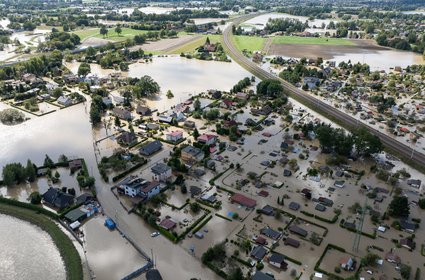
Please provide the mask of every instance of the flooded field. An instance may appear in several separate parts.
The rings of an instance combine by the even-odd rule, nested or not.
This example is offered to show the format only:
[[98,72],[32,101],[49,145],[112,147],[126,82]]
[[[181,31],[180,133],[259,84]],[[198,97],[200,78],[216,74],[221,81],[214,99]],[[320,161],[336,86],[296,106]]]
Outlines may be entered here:
[[[270,18],[271,19],[282,18],[293,19],[297,19],[301,21],[302,22],[308,22],[309,27],[312,28],[321,27],[323,23],[327,26],[332,20],[328,19],[324,20],[320,19],[309,20],[308,17],[289,15],[291,14],[279,13],[267,13],[269,14],[264,14],[253,18],[243,23],[247,25],[255,26],[256,29],[263,29]],[[245,30],[249,30],[251,28],[247,27],[244,27]]]
[[416,53],[386,48],[378,46],[373,42],[365,40],[353,40],[357,44],[354,46],[338,46],[316,45],[282,44],[272,44],[268,54],[271,55],[277,55],[289,58],[303,58],[301,57],[314,58],[321,57],[325,60],[335,61],[337,64],[343,61],[366,63],[370,65],[371,70],[383,70],[387,71],[396,66],[400,66],[403,68],[413,64],[425,64],[422,56]]
[[0,278],[9,280],[44,279],[60,280],[66,278],[65,268],[58,250],[48,234],[36,226],[24,221],[6,215],[0,214],[0,240],[2,255],[0,259]]
[[[137,63],[130,65],[128,75],[132,77],[141,77],[145,75],[149,75],[161,86],[161,94],[154,99],[146,101],[147,105],[160,111],[164,111],[170,107],[186,100],[192,96],[209,89],[228,90],[241,79],[252,75],[236,63],[216,62],[182,58],[178,56],[170,56],[168,57],[154,57],[152,63]],[[175,97],[169,100],[165,95],[168,90],[172,91]]]

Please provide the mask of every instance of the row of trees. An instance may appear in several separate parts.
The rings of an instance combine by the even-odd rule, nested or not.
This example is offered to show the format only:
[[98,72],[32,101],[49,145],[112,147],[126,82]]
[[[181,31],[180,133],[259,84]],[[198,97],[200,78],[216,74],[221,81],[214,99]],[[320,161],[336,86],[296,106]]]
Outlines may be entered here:
[[28,165],[24,166],[20,163],[14,163],[6,164],[3,168],[2,173],[3,171],[3,184],[9,187],[13,186],[13,185],[22,183],[26,181],[27,180],[31,182],[35,181],[37,174],[37,169],[35,165],[28,158],[27,164]]

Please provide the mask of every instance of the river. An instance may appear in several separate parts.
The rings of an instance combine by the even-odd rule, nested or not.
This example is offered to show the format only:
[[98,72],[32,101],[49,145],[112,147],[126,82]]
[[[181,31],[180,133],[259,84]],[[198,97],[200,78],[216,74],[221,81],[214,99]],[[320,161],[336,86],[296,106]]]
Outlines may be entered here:
[[65,268],[59,252],[48,233],[42,230],[36,226],[25,221],[6,215],[0,214],[0,241],[1,247],[0,270],[0,279],[14,280],[41,279],[61,280],[66,278]]

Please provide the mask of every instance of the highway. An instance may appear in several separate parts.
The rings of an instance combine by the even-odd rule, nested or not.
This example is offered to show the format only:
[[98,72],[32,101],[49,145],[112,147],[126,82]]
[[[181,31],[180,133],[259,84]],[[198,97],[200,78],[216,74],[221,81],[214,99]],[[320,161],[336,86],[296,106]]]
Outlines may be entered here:
[[393,153],[404,161],[424,172],[425,164],[425,154],[421,151],[415,150],[401,142],[365,124],[351,116],[320,100],[300,89],[294,86],[288,82],[266,71],[243,55],[236,47],[232,39],[232,26],[236,26],[254,16],[258,16],[258,14],[239,17],[235,19],[223,32],[223,40],[224,46],[233,60],[257,77],[261,79],[275,79],[281,82],[288,96],[307,106],[309,108],[339,124],[345,128],[350,130],[354,128],[363,127],[367,128],[370,132],[379,137],[381,141],[389,152]]

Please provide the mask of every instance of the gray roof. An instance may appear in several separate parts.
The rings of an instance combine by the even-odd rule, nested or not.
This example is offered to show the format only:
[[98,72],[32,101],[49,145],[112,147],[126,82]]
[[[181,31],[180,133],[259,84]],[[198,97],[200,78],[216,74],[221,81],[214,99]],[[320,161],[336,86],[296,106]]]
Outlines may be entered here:
[[281,233],[270,228],[265,228],[261,230],[260,233],[266,236],[276,240],[277,238],[278,240],[281,236]]
[[262,260],[267,253],[267,250],[262,246],[261,245],[254,247],[254,248],[251,252],[251,257],[252,257],[258,260]]
[[291,232],[299,235],[305,237],[308,235],[308,232],[305,230],[296,225],[293,225],[289,227],[289,231]]
[[327,209],[326,208],[325,206],[321,204],[317,204],[315,207],[316,210],[323,212]]
[[300,204],[296,202],[291,202],[288,207],[289,207],[289,209],[297,211],[295,210],[298,210],[300,208]]
[[285,256],[281,254],[277,253],[273,253],[269,258],[269,262],[281,263],[284,262],[285,258]]
[[255,274],[251,276],[251,280],[273,280],[275,279],[271,277],[260,271],[256,271],[256,273]]
[[84,212],[77,208],[69,212],[65,215],[65,218],[72,223],[86,217],[87,215],[88,214]]
[[171,169],[169,166],[163,163],[157,163],[156,165],[151,168],[151,171],[155,174],[159,175],[164,173]]
[[139,153],[143,155],[149,156],[158,151],[162,148],[162,143],[158,140],[156,140],[152,142],[144,145],[139,149]]
[[188,153],[194,156],[196,156],[201,153],[203,152],[200,149],[193,146],[186,146],[186,147],[182,149],[182,152]]

